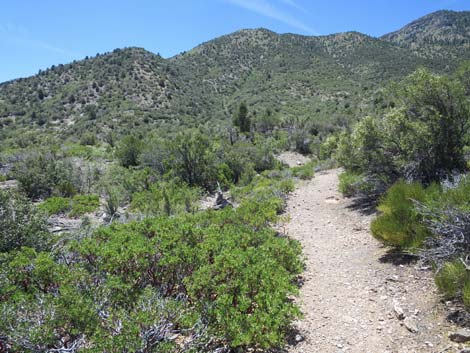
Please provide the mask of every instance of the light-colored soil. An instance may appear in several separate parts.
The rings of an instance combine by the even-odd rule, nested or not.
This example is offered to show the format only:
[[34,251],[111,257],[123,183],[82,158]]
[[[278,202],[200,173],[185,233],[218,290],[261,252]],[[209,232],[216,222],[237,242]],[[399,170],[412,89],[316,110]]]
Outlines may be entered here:
[[[343,198],[337,191],[339,170],[318,173],[313,180],[301,185],[289,198],[287,211],[291,219],[287,227],[288,236],[301,241],[306,261],[305,282],[301,289],[299,301],[304,317],[296,326],[304,340],[288,350],[293,353],[334,352],[378,353],[391,352],[409,353],[416,352],[460,352],[461,347],[449,341],[448,334],[457,330],[445,318],[445,312],[435,288],[430,272],[419,268],[417,264],[393,264],[391,253],[370,235],[369,226],[372,217],[353,209],[353,200]],[[402,307],[407,322],[415,323],[419,332],[410,332],[394,310]]]
[[298,153],[294,152],[286,151],[288,152],[284,152],[277,157],[278,160],[286,164],[290,167],[300,166],[305,164],[311,161],[311,159]]

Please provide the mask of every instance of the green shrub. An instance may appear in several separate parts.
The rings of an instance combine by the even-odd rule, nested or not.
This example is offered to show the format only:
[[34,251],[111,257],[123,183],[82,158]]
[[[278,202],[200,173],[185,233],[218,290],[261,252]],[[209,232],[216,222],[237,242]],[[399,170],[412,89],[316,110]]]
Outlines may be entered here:
[[282,194],[288,194],[294,191],[295,189],[295,184],[293,180],[291,179],[284,179],[280,181],[279,182],[277,186]]
[[351,133],[344,132],[339,139],[336,157],[347,170],[373,176],[380,175],[393,182],[401,177],[428,184],[441,181],[456,171],[465,171],[464,149],[466,136],[469,131],[468,117],[470,110],[462,83],[455,80],[433,74],[425,69],[419,69],[400,84],[396,86],[392,93],[396,106],[379,117],[366,117],[357,124]]
[[[0,329],[17,351],[30,351],[27,344],[33,344],[36,350],[57,345],[66,337],[72,341],[84,336],[87,340],[82,345],[92,352],[136,350],[152,347],[153,351],[175,351],[174,342],[164,339],[174,326],[192,336],[199,327],[207,327],[206,335],[201,335],[202,344],[206,344],[211,337],[245,351],[250,347],[265,348],[280,346],[284,341],[289,325],[301,314],[291,298],[298,290],[293,280],[304,267],[300,259],[301,248],[298,242],[279,236],[268,226],[270,217],[275,217],[276,205],[270,201],[254,203],[249,199],[237,209],[228,208],[221,211],[209,211],[169,218],[163,217],[125,224],[116,224],[96,230],[93,236],[72,243],[69,250],[75,254],[75,260],[67,263],[56,262],[51,255],[25,248],[2,259],[0,270],[0,309],[3,314]],[[163,336],[145,336],[154,325],[169,325]]]
[[[74,194],[73,186],[69,183],[72,178],[70,174],[72,170],[71,165],[63,160],[59,160],[55,154],[51,152],[43,153],[31,153],[25,157],[25,159],[15,164],[12,173],[13,177],[18,180],[20,190],[32,199],[38,199],[51,196],[55,191],[63,196],[69,196],[70,193]],[[67,193],[66,195],[61,192]]]
[[467,273],[467,278],[463,288],[462,291],[462,299],[465,306],[467,310],[470,310],[470,279],[468,274]]
[[70,210],[72,206],[72,202],[70,198],[56,197],[50,197],[38,206],[39,208],[49,215],[55,215],[68,212]]
[[85,146],[93,146],[97,144],[97,138],[95,133],[87,132],[82,135],[80,139],[80,145]]
[[453,207],[457,208],[462,211],[466,212],[470,212],[470,176],[464,176],[455,187],[445,189],[439,197],[438,202],[433,204],[434,208],[439,208],[443,209],[447,207]]
[[120,142],[116,151],[116,155],[118,158],[122,166],[128,168],[126,167],[138,166],[140,163],[140,156],[143,149],[143,145],[142,141],[139,137],[132,135],[123,138]]
[[38,212],[37,208],[27,199],[22,195],[12,191],[6,191],[0,190],[0,252],[8,252],[26,246],[40,250],[48,248],[51,240],[47,228],[47,222],[42,212]]
[[470,275],[461,261],[457,261],[445,263],[441,270],[436,274],[435,280],[437,285],[439,289],[447,299],[451,299],[459,295],[464,286],[470,284]]
[[339,190],[343,195],[347,197],[351,197],[357,194],[358,189],[358,185],[362,182],[364,177],[362,175],[351,172],[345,171],[339,175]]
[[314,176],[314,168],[316,167],[316,163],[312,161],[309,162],[302,166],[298,166],[291,168],[293,175],[303,180],[308,180],[313,178]]
[[169,144],[170,150],[170,159],[167,161],[171,166],[170,170],[174,177],[180,178],[184,182],[190,186],[202,187],[207,190],[214,190],[216,187],[216,180],[215,155],[213,151],[211,142],[205,135],[198,131],[187,131],[178,134]]
[[[0,330],[15,352],[27,352],[46,351],[52,346],[60,346],[65,338],[70,342],[78,344],[80,351],[93,352],[122,352],[127,350],[140,351],[150,348],[154,351],[171,353],[175,351],[175,345],[171,341],[160,339],[158,335],[147,337],[143,334],[160,325],[176,326],[181,329],[188,330],[197,323],[199,317],[192,312],[183,301],[162,297],[155,288],[148,287],[142,288],[135,297],[130,298],[120,297],[126,287],[118,276],[103,277],[97,272],[81,267],[77,264],[58,264],[49,253],[38,253],[27,247],[5,258],[0,272],[0,295],[3,299],[0,305],[2,316]],[[119,307],[113,306],[121,298],[125,299]],[[105,310],[109,316],[97,315],[101,310]],[[80,339],[86,336],[86,342]],[[109,319],[117,320],[118,324]]]
[[74,217],[78,217],[88,213],[94,212],[100,205],[100,203],[98,195],[75,195],[72,200],[72,208],[69,216]]
[[421,217],[415,209],[413,201],[425,202],[426,198],[426,190],[418,183],[406,183],[400,180],[390,188],[382,199],[378,208],[381,213],[371,224],[371,229],[373,236],[386,244],[401,248],[416,248],[420,246],[422,242],[430,233],[424,225]]
[[195,212],[197,209],[197,203],[199,200],[202,192],[197,188],[190,187],[183,183],[167,182],[159,182],[161,183],[152,184],[149,190],[135,193],[132,197],[131,209],[141,212],[148,216],[152,216],[165,215],[169,216],[184,212]]

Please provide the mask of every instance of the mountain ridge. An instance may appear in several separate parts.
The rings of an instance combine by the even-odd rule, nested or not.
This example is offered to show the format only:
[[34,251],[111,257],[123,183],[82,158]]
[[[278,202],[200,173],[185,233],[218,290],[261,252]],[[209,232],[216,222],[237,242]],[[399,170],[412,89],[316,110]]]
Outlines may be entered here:
[[[128,47],[67,64],[54,66],[30,77],[0,83],[0,135],[3,139],[12,138],[18,133],[34,130],[77,139],[85,131],[91,131],[99,135],[112,129],[121,134],[131,130],[160,128],[176,131],[180,125],[194,127],[211,122],[213,126],[229,124],[232,112],[244,100],[254,115],[270,110],[284,118],[312,119],[320,130],[346,124],[373,108],[373,93],[391,80],[400,79],[421,66],[440,72],[450,72],[463,61],[470,59],[470,48],[454,48],[455,44],[444,45],[446,39],[465,35],[465,43],[470,43],[470,12],[439,11],[420,18],[399,30],[380,37],[374,37],[354,31],[318,36],[307,36],[288,33],[279,34],[265,28],[243,29],[200,44],[192,49],[169,58],[165,58],[139,47]],[[449,27],[457,33],[449,32],[443,19],[450,18],[457,24]],[[409,35],[411,27],[419,40],[413,48],[409,43],[414,37]],[[436,32],[440,42],[429,42],[424,39]],[[451,49],[451,61],[441,51]],[[433,29],[432,33],[425,32],[427,27]],[[444,31],[438,24],[444,22]]]

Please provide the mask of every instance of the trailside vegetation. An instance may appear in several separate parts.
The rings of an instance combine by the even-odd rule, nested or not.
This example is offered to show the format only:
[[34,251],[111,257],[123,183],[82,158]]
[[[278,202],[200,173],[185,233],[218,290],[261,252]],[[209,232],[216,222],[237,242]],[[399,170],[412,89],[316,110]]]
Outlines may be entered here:
[[468,213],[470,206],[470,192],[468,172],[468,158],[470,102],[467,77],[469,65],[465,63],[454,76],[440,76],[423,69],[418,70],[403,81],[389,88],[388,107],[381,115],[366,117],[355,126],[350,134],[344,133],[340,135],[334,155],[346,170],[340,177],[340,190],[348,196],[363,194],[378,200],[378,214],[371,224],[371,233],[379,240],[402,251],[412,252],[436,269],[436,283],[446,299],[459,299],[470,310],[470,281],[468,275],[469,266],[470,220]]
[[[287,194],[294,190],[294,178],[313,178],[314,163],[290,169],[280,163],[274,156],[284,142],[271,133],[240,132],[230,138],[226,134],[200,129],[188,129],[169,136],[150,133],[144,137],[130,135],[105,146],[100,143],[82,146],[70,154],[70,145],[31,152],[23,150],[6,178],[19,177],[19,193],[0,192],[0,208],[4,226],[0,234],[0,310],[3,319],[0,325],[1,339],[12,351],[33,352],[66,351],[71,352],[227,352],[234,349],[266,349],[283,346],[293,321],[300,317],[300,311],[292,299],[298,292],[296,278],[303,269],[300,244],[273,229],[284,209]],[[220,210],[201,210],[201,198],[215,190],[229,192],[233,203]],[[50,219],[82,219],[82,228],[70,233],[49,234]]]

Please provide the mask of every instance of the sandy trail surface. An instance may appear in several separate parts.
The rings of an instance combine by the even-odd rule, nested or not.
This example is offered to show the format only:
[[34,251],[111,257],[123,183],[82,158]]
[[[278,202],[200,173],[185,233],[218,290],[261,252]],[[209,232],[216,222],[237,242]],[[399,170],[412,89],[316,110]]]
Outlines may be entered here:
[[302,243],[307,268],[303,275],[304,281],[298,301],[304,315],[303,319],[295,324],[299,331],[298,340],[304,339],[290,348],[288,352],[321,353],[336,352],[378,353],[387,352],[460,352],[461,348],[448,340],[448,333],[457,330],[445,318],[445,314],[430,273],[413,263],[399,263],[402,259],[393,255],[369,234],[369,226],[372,216],[359,211],[354,207],[353,200],[343,198],[338,192],[338,170],[317,173],[313,180],[300,185],[289,199],[287,211],[291,219],[287,227],[287,234]]

